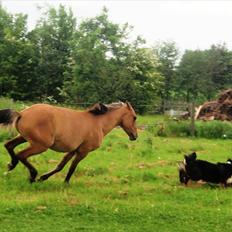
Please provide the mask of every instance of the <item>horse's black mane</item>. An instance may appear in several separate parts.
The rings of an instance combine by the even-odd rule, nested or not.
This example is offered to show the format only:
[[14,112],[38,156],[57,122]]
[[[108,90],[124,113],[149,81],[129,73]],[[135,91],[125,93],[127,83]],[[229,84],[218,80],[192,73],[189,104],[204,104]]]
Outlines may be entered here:
[[94,115],[101,115],[106,113],[112,110],[117,109],[123,106],[124,105],[126,104],[122,102],[115,102],[110,104],[106,104],[98,103],[96,104],[87,111]]

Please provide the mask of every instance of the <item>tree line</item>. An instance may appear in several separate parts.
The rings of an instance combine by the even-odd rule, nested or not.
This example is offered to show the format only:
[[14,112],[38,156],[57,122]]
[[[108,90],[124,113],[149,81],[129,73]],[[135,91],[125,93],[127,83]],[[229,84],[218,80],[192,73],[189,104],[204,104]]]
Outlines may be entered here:
[[87,106],[97,102],[130,101],[139,113],[145,113],[153,107],[162,107],[165,101],[178,100],[189,102],[193,100],[199,102],[212,99],[219,91],[232,86],[232,53],[224,44],[212,45],[210,49],[202,50],[187,50],[181,55],[175,42],[171,41],[163,42],[151,47],[147,45],[144,39],[138,36],[135,40],[131,38],[133,28],[129,24],[120,25],[110,21],[107,9],[103,9],[96,17],[88,18],[78,22],[74,16],[72,10],[60,5],[58,9],[52,7],[45,10],[34,29],[27,31],[27,15],[21,14],[12,14],[8,12],[0,4],[0,95],[16,100],[33,101],[53,101],[59,103]]

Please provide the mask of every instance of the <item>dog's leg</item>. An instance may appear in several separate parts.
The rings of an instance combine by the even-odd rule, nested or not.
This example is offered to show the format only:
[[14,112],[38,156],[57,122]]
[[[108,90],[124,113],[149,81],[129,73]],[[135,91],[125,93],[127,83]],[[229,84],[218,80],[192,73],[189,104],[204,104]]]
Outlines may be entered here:
[[184,181],[185,185],[186,187],[188,183],[188,181],[191,179],[189,177],[185,177],[185,183]]

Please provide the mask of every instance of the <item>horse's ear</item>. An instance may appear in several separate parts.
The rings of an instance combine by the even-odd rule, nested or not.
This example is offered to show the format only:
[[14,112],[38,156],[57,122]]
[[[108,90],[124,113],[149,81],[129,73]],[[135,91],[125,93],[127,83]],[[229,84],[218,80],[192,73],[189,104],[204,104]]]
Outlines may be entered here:
[[101,103],[99,103],[95,104],[91,109],[90,107],[89,112],[95,115],[100,115],[106,113],[108,110],[107,106]]
[[102,113],[103,114],[107,112],[108,110],[107,106],[105,104],[99,103],[100,109],[100,110]]
[[131,111],[133,109],[130,103],[131,102],[126,101],[127,102],[125,102],[127,106]]

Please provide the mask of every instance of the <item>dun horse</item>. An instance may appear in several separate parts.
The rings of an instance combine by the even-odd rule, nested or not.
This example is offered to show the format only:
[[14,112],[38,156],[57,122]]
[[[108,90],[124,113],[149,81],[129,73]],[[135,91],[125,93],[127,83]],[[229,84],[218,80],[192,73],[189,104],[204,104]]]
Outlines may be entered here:
[[[78,111],[66,108],[58,107],[45,104],[36,104],[20,112],[15,111],[10,109],[0,110],[0,124],[7,125],[14,125],[19,133],[19,135],[13,139],[5,143],[5,146],[11,158],[11,161],[8,165],[8,171],[13,170],[20,160],[28,169],[30,174],[30,181],[34,182],[37,175],[37,171],[31,163],[27,159],[31,156],[42,153],[48,149],[60,152],[67,152],[55,169],[43,175],[39,179],[40,181],[44,181],[54,174],[62,170],[66,163],[73,158],[70,168],[65,179],[66,182],[69,182],[70,178],[81,160],[86,157],[88,153],[96,149],[100,146],[105,135],[109,133],[115,126],[120,126],[128,135],[131,140],[136,140],[137,136],[137,131],[135,122],[136,118],[136,114],[129,102],[125,103],[119,102],[106,105],[100,103],[85,111]],[[14,148],[18,145],[24,143],[24,142],[28,142],[29,146],[15,155]]]

